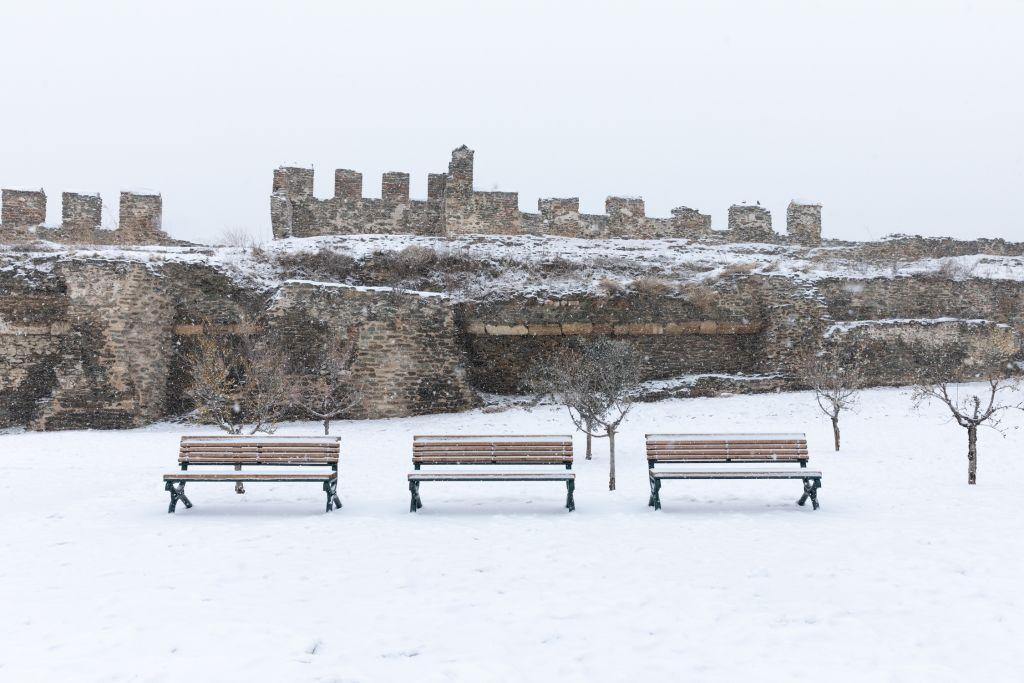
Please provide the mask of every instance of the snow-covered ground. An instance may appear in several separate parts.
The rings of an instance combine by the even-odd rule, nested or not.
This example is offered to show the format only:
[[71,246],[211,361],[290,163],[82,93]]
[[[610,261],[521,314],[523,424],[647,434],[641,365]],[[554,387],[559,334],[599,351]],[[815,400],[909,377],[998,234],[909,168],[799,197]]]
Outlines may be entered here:
[[[554,407],[343,423],[342,511],[324,515],[321,492],[313,485],[250,485],[243,497],[224,484],[189,485],[194,508],[168,516],[160,476],[174,469],[178,435],[205,431],[166,424],[133,431],[7,434],[0,442],[0,681],[612,681],[639,680],[1020,681],[1024,676],[1024,501],[1023,414],[1010,415],[1011,434],[982,433],[978,486],[966,485],[965,435],[934,406],[914,413],[906,390],[882,389],[865,392],[860,412],[845,420],[843,453],[831,452],[830,429],[804,393],[677,400],[638,406],[620,438],[618,492],[606,491],[606,445],[599,441],[595,461],[578,460],[577,512],[563,510],[564,488],[557,484],[423,484],[424,510],[410,515],[405,477],[414,433],[566,433],[566,417]],[[649,510],[642,436],[647,431],[754,431],[807,431],[815,467],[825,472],[819,512],[793,504],[801,490],[797,482],[669,482],[663,490],[664,510]],[[288,425],[281,433],[316,433],[314,424]]]

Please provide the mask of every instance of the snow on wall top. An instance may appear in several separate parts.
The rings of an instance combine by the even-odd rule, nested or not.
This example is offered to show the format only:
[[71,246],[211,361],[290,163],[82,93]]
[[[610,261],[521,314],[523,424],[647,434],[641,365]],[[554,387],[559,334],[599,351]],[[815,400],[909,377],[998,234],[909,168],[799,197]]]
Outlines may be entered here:
[[[194,247],[162,246],[74,248],[53,243],[37,243],[38,250],[0,254],[0,270],[21,269],[48,271],[57,260],[100,260],[141,263],[158,273],[166,263],[207,265],[243,285],[273,290],[289,278],[279,260],[330,252],[364,264],[383,252],[393,254],[411,248],[427,250],[449,260],[463,260],[477,265],[451,279],[453,300],[474,300],[511,294],[551,298],[570,295],[604,294],[608,283],[627,288],[638,278],[653,277],[676,283],[710,284],[739,272],[789,278],[811,285],[820,280],[839,278],[850,280],[887,279],[947,273],[947,277],[1024,281],[1024,256],[974,255],[914,260],[893,264],[861,259],[853,247],[832,245],[813,249],[771,244],[709,244],[680,239],[591,239],[548,236],[469,235],[451,238],[378,234],[282,239],[256,249],[237,247]],[[318,286],[362,286],[357,277],[341,282],[307,281]],[[392,289],[429,296],[441,294],[412,286]]]
[[853,329],[873,326],[916,325],[963,324],[974,326],[991,325],[996,327],[1009,328],[1007,324],[985,319],[967,319],[948,317],[938,318],[898,318],[843,321],[833,323],[822,335],[827,338],[839,332],[845,332]]

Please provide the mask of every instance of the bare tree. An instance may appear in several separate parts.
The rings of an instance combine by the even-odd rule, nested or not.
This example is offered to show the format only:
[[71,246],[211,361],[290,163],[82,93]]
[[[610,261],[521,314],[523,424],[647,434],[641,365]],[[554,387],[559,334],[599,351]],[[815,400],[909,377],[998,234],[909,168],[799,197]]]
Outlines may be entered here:
[[[579,349],[569,347],[549,353],[535,361],[532,365],[532,369],[527,379],[527,385],[537,396],[537,402],[544,399],[550,399],[557,402],[561,402],[563,391],[566,385],[568,377],[567,368],[572,367],[579,363]],[[600,434],[594,435],[594,425],[589,417],[584,417],[582,431],[586,436],[585,459],[591,460],[593,452],[593,439],[605,436]]]
[[258,338],[252,327],[243,321],[240,334],[232,335],[212,333],[210,325],[204,325],[204,333],[198,336],[195,348],[187,355],[185,363],[190,379],[186,389],[187,395],[195,407],[197,417],[202,421],[215,424],[230,434],[254,433],[259,432],[272,433],[290,404],[291,385],[285,370],[285,359],[277,344],[264,336]]
[[842,358],[833,349],[806,358],[803,363],[802,371],[806,382],[814,391],[817,404],[823,413],[831,420],[833,431],[835,452],[840,450],[840,434],[839,419],[842,412],[853,408],[857,402],[858,394],[864,383],[864,377],[854,358]]
[[1020,402],[1013,403],[1007,402],[1007,394],[1015,389],[1018,383],[1017,378],[998,377],[989,375],[984,381],[984,385],[978,393],[958,384],[943,382],[917,385],[914,390],[914,397],[916,405],[935,399],[943,403],[949,410],[955,422],[967,430],[968,440],[968,485],[976,485],[977,469],[977,428],[983,425],[1001,431],[1002,413],[1011,408],[1021,408]]
[[356,348],[354,330],[343,333],[337,330],[330,330],[321,353],[317,361],[318,365],[313,376],[298,379],[294,387],[293,404],[310,416],[322,422],[325,435],[329,434],[330,422],[358,405],[362,398],[360,389],[352,385],[352,368]]
[[[979,426],[986,426],[1002,432],[1002,417],[1007,410],[1022,408],[1021,401],[1012,401],[1012,395],[1020,385],[1019,377],[1009,375],[1009,361],[1015,349],[1011,346],[1002,346],[994,341],[970,358],[963,352],[956,356],[948,354],[936,363],[948,379],[919,382],[914,388],[913,396],[916,408],[933,400],[938,400],[950,411],[951,419],[968,432],[968,485],[976,485],[977,465],[977,435]],[[978,389],[963,385],[968,382],[979,382],[983,385]]]
[[601,429],[609,440],[609,490],[615,491],[616,485],[615,458],[615,437],[619,427],[632,406],[642,377],[641,359],[634,345],[628,342],[599,337],[579,344],[574,348],[560,354],[554,361],[544,364],[549,375],[547,381],[550,393],[566,407],[577,429],[590,436],[599,436],[595,432]]

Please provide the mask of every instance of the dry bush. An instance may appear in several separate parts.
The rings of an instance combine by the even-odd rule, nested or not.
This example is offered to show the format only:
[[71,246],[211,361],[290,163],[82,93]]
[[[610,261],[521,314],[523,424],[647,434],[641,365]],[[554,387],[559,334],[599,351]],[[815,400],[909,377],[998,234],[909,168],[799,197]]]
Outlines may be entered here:
[[22,242],[13,244],[7,247],[8,251],[21,253],[42,252],[52,252],[57,251],[57,248],[51,245],[41,241],[33,241],[29,242]]
[[467,251],[436,250],[428,246],[410,245],[399,251],[378,250],[372,253],[367,262],[367,267],[372,271],[368,275],[369,279],[384,285],[425,288],[441,288],[448,290],[458,288],[462,282],[467,281],[466,274],[471,273],[475,274],[486,273],[495,275],[493,265],[472,257]]
[[955,280],[962,280],[971,277],[978,266],[978,262],[969,263],[953,258],[947,258],[942,260],[936,272],[937,275],[943,278]]
[[222,246],[240,248],[256,248],[260,246],[262,241],[242,228],[238,227],[227,228],[222,232],[217,241],[218,245]]
[[357,263],[354,258],[328,249],[322,249],[315,252],[285,253],[276,257],[276,265],[283,270],[288,277],[297,277],[316,280],[336,282],[343,282],[352,275]]
[[758,267],[758,264],[754,262],[746,262],[742,263],[734,263],[723,268],[722,274],[724,275],[745,274],[750,273]]
[[699,310],[705,312],[711,310],[714,306],[718,298],[717,293],[710,287],[700,284],[691,283],[680,285],[677,289],[677,293],[685,300]]
[[235,335],[221,335],[210,331],[210,325],[206,322],[204,333],[197,338],[195,347],[186,357],[185,364],[189,379],[185,393],[195,408],[195,414],[200,422],[215,424],[230,434],[254,433],[259,432],[273,433],[289,407],[291,390],[289,380],[285,371],[286,359],[276,341],[252,332]]
[[646,296],[665,296],[673,290],[672,284],[663,279],[650,276],[643,276],[633,280],[630,285],[631,289],[638,294]]
[[608,277],[603,277],[598,284],[599,288],[603,291],[606,296],[615,296],[619,295],[623,292],[624,288],[621,282]]
[[569,274],[573,273],[577,270],[577,266],[572,262],[560,256],[555,256],[550,260],[543,262],[540,267],[541,271],[547,274]]

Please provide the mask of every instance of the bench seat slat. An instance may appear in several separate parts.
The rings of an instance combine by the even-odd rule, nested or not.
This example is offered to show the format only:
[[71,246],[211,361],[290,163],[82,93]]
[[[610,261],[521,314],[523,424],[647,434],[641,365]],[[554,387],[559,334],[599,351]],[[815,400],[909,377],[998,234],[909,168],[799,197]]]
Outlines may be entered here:
[[576,473],[565,471],[567,472],[531,472],[516,473],[466,472],[450,473],[440,472],[415,472],[408,475],[409,481],[563,481],[574,480]]
[[822,475],[820,471],[806,470],[779,470],[769,471],[747,470],[692,470],[674,471],[658,470],[650,469],[650,477],[657,479],[820,479]]
[[274,481],[287,482],[293,481],[302,482],[315,482],[328,481],[337,478],[337,473],[269,473],[235,472],[212,473],[204,472],[183,472],[174,474],[167,474],[163,476],[164,481],[235,481],[270,482]]
[[[417,471],[407,474],[411,496],[410,512],[414,512],[422,507],[418,486],[423,482],[549,481],[565,483],[567,489],[566,508],[574,510],[573,492],[575,484],[575,474],[570,471],[573,459],[573,441],[570,435],[418,435],[414,437],[412,462]],[[548,466],[558,469],[543,471],[476,471],[446,472],[442,470],[422,471],[421,466],[431,467],[448,465],[479,466],[525,465],[532,466]]]

